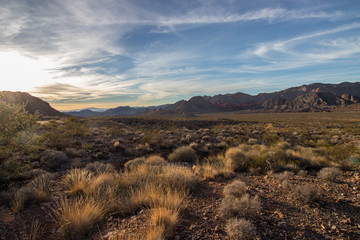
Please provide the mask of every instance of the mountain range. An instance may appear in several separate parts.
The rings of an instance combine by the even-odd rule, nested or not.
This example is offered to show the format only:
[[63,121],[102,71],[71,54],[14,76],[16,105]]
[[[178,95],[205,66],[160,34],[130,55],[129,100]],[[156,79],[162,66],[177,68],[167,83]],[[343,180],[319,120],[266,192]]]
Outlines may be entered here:
[[345,107],[350,105],[359,106],[360,100],[360,82],[344,82],[337,84],[332,84],[316,83],[289,88],[281,91],[266,93],[260,93],[256,95],[251,95],[239,92],[238,93],[210,96],[195,96],[187,100],[182,100],[175,103],[158,106],[144,107],[136,107],[122,106],[99,112],[89,109],[60,113],[54,109],[47,103],[26,93],[14,92],[0,92],[0,100],[13,103],[15,102],[24,103],[29,112],[33,112],[37,109],[42,115],[57,116],[64,114],[81,117],[124,116],[140,116],[190,117],[195,116],[195,114],[233,111],[254,112],[307,112],[334,111],[341,107]]

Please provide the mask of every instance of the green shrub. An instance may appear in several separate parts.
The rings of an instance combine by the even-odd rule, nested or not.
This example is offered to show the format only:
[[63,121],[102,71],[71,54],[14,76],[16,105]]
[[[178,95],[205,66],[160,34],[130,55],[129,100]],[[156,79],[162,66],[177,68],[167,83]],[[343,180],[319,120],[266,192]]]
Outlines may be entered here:
[[10,104],[0,101],[0,173],[0,177],[5,177],[14,174],[22,173],[26,168],[26,162],[24,158],[16,158],[14,153],[18,154],[30,154],[36,151],[38,142],[37,143],[38,138],[37,131],[39,116],[38,112],[33,115],[27,112],[24,105],[16,105]]

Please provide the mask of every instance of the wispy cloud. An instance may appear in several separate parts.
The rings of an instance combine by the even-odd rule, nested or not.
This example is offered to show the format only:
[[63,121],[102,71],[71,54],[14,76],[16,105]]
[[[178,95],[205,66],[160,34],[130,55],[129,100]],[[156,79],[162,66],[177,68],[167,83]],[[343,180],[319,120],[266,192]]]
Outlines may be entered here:
[[[157,1],[146,2],[134,0],[78,1],[67,0],[34,2],[30,1],[13,0],[1,3],[0,20],[0,52],[12,51],[22,56],[47,63],[46,68],[40,68],[37,75],[26,74],[30,78],[25,86],[32,86],[31,91],[39,96],[51,101],[73,101],[86,102],[119,96],[128,97],[135,105],[166,101],[196,94],[215,94],[219,92],[233,91],[251,88],[266,88],[272,85],[260,74],[292,69],[297,69],[346,58],[352,59],[359,54],[359,34],[355,33],[360,27],[358,11],[349,8],[323,7],[324,3],[298,3],[290,5],[283,3],[240,1]],[[299,28],[298,32],[289,33],[284,29],[288,24],[293,29]]]

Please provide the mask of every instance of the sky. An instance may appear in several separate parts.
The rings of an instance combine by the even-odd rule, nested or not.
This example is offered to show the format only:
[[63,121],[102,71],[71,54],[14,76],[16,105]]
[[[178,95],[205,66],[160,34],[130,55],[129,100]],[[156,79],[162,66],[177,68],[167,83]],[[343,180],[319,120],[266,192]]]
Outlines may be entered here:
[[121,106],[148,106],[172,103],[198,95],[211,95],[241,92],[255,95],[261,92],[269,92],[316,82],[333,83],[360,81],[360,0],[175,0],[49,0],[0,0],[0,90],[25,91],[48,102],[58,110],[66,110],[93,107],[107,108]]

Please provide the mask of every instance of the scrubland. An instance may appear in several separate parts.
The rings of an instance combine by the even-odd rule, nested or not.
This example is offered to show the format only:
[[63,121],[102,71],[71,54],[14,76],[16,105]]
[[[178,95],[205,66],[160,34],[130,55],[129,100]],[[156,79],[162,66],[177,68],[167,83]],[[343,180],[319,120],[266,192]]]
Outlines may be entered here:
[[0,171],[0,239],[268,239],[360,239],[360,177],[359,173],[360,143],[360,113],[239,114],[205,115],[192,119],[98,118],[65,118],[40,120],[40,116],[27,114],[20,106],[1,106],[2,116],[1,122]]

